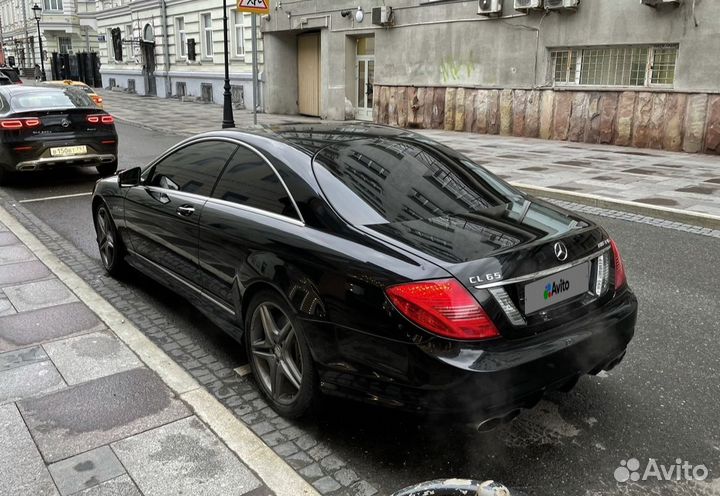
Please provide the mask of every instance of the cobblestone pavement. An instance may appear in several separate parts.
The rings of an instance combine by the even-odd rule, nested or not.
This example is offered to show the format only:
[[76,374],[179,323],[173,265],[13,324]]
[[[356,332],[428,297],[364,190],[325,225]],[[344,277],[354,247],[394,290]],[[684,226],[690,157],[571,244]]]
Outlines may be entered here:
[[146,495],[181,494],[269,496],[273,494],[155,373],[146,367],[130,349],[4,225],[0,223],[0,433],[0,495]]
[[[514,183],[568,192],[597,195],[613,200],[622,200],[712,215],[720,217],[720,156],[691,154],[611,146],[432,130],[418,130],[423,134],[466,154],[478,163]],[[222,106],[209,104],[184,103],[177,100],[145,97],[119,92],[103,91],[107,110],[120,119],[155,129],[180,133],[197,133],[219,128],[222,117]],[[318,122],[318,120],[296,116],[283,116],[260,114],[259,121],[262,125],[287,122]],[[236,111],[235,116],[238,127],[252,124],[252,114],[247,111]]]

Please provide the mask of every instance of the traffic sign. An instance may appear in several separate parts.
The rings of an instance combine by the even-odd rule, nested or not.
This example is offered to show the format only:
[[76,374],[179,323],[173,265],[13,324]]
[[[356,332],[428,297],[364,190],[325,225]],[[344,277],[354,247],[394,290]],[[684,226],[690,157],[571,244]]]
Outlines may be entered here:
[[270,0],[238,0],[237,5],[237,10],[239,11],[260,14],[270,14]]

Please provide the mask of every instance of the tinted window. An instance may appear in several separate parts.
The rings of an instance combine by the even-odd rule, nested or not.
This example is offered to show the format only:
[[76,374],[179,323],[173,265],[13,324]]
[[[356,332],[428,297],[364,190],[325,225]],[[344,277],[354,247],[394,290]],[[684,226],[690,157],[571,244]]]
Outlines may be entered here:
[[156,165],[150,180],[150,185],[206,196],[210,195],[217,177],[238,145],[222,141],[207,141],[187,146],[171,154]]
[[14,110],[20,111],[62,108],[84,108],[86,107],[95,108],[95,104],[85,93],[80,90],[72,88],[66,88],[64,89],[50,89],[38,91],[34,90],[13,94],[11,101],[11,105]]
[[214,192],[212,197],[235,203],[294,218],[298,217],[295,209],[285,189],[275,173],[262,158],[253,152],[241,146],[231,160],[221,178]]
[[400,222],[476,212],[509,203],[514,192],[504,187],[485,170],[459,157],[441,150],[439,146],[417,140],[405,140],[378,138],[332,145],[322,150],[315,160],[315,172],[321,188],[332,205],[345,219],[354,224],[365,225]]

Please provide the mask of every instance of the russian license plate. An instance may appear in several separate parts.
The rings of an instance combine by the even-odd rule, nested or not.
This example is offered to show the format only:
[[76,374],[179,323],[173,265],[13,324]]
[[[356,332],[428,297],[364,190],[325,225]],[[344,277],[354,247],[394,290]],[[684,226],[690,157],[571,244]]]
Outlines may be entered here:
[[81,145],[82,146],[77,146],[59,147],[51,148],[50,152],[52,157],[63,157],[87,154],[87,146]]
[[590,263],[588,262],[566,270],[526,285],[525,288],[525,313],[529,314],[557,304],[589,291]]

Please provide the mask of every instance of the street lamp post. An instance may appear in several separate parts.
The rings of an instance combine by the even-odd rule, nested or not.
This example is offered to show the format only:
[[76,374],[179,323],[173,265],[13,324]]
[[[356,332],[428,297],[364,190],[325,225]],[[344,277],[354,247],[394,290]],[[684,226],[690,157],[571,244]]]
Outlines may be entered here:
[[227,0],[223,0],[223,18],[224,40],[225,62],[224,101],[223,116],[222,129],[234,128],[235,124],[233,114],[231,89],[229,73],[229,57],[228,30]]
[[36,2],[32,8],[37,25],[39,46],[40,53],[41,71],[41,80],[46,82],[46,74],[44,64],[44,59],[43,48],[42,37],[40,29],[40,22],[42,9],[41,9]]

